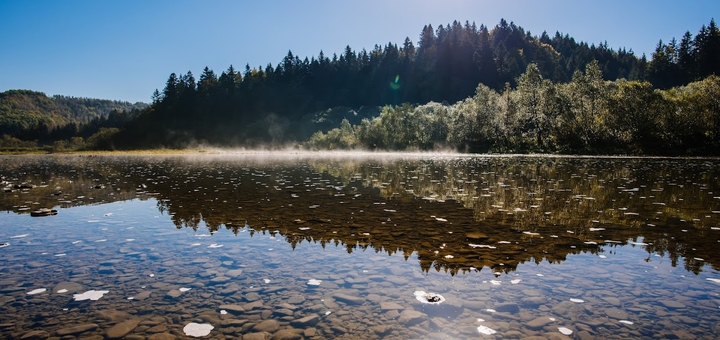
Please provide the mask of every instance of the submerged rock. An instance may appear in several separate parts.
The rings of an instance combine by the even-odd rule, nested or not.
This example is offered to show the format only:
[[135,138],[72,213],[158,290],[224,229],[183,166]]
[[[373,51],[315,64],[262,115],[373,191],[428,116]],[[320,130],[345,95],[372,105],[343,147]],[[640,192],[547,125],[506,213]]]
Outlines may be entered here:
[[138,325],[141,320],[140,318],[134,318],[117,324],[109,329],[106,334],[108,339],[118,339],[123,337],[135,329]]
[[203,337],[209,335],[213,328],[215,327],[209,324],[205,324],[189,323],[183,328],[183,332],[187,335],[193,337]]
[[97,329],[99,327],[97,324],[91,323],[89,324],[84,324],[63,328],[62,328],[56,331],[57,334],[61,336],[71,335],[78,334]]
[[444,297],[438,294],[434,293],[427,293],[423,291],[415,291],[414,294],[417,300],[421,302],[421,303],[432,304],[439,304],[445,301]]
[[39,209],[31,212],[30,215],[34,217],[39,217],[57,215],[58,213],[58,211],[54,209],[49,209],[45,208],[43,209]]
[[25,333],[20,339],[23,340],[39,340],[48,339],[49,335],[46,331],[39,330],[36,330]]
[[398,322],[407,326],[412,326],[421,322],[425,320],[426,315],[420,312],[413,310],[406,310],[399,314]]

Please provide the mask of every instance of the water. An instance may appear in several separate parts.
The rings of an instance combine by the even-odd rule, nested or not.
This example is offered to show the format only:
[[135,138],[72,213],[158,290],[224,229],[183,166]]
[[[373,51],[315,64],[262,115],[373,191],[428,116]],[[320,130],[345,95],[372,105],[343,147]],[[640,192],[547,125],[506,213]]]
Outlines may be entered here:
[[[720,332],[720,187],[720,161],[712,159],[669,159],[358,155],[244,154],[240,155],[83,157],[77,156],[7,156],[0,159],[5,191],[0,197],[0,291],[0,338],[17,339],[24,337],[162,339],[185,338],[190,323],[213,326],[207,338],[273,337],[281,339],[374,339],[563,338],[715,338]],[[32,218],[29,213],[42,208],[57,209],[58,215]],[[95,290],[94,301],[73,296]]]

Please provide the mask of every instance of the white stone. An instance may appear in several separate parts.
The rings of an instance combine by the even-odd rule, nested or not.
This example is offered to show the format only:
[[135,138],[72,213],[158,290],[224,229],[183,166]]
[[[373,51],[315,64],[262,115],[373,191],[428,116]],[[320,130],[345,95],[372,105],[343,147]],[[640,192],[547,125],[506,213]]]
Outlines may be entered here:
[[440,304],[445,301],[444,297],[438,294],[434,293],[427,293],[423,291],[415,291],[414,294],[417,300],[421,302],[421,303],[430,304]]
[[307,282],[307,285],[317,286],[321,284],[323,280],[311,279]]
[[28,294],[26,295],[33,295],[42,293],[46,291],[46,288],[38,288],[40,289],[36,289],[26,293]]
[[213,328],[215,327],[209,324],[205,324],[189,323],[183,329],[184,333],[189,336],[196,337],[203,337],[209,335]]
[[109,291],[101,291],[92,290],[79,294],[74,294],[73,297],[75,301],[79,301],[88,300],[96,301],[100,299],[104,294],[109,293]]
[[478,332],[482,334],[491,335],[497,333],[496,331],[488,327],[482,325],[477,327]]
[[573,333],[573,331],[565,327],[558,327],[559,332],[565,335],[569,335]]
[[179,291],[182,292],[186,292],[192,289],[190,288],[186,288],[182,287],[184,288],[179,288]]
[[571,302],[580,303],[584,303],[584,300],[580,299],[572,298],[570,300]]

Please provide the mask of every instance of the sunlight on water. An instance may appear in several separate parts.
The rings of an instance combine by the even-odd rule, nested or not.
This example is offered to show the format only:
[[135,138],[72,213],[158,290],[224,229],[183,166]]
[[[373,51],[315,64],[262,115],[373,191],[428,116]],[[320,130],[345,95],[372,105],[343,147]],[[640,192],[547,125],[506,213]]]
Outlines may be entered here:
[[[3,157],[0,207],[6,211],[0,223],[0,338],[63,336],[120,338],[127,335],[235,337],[257,333],[290,338],[358,338],[439,339],[548,337],[553,338],[711,338],[720,331],[720,263],[716,253],[720,235],[720,193],[716,160],[501,157],[467,157],[424,155],[349,157],[281,157],[278,153],[272,157],[76,157]],[[57,215],[33,217],[29,214],[42,208],[58,209]]]

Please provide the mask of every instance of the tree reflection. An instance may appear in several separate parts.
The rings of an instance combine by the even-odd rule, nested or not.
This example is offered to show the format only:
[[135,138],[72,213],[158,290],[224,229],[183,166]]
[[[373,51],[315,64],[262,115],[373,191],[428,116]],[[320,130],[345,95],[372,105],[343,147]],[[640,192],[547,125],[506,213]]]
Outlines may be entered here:
[[687,270],[698,274],[706,263],[719,270],[720,264],[714,254],[718,240],[720,211],[717,184],[717,162],[702,160],[660,159],[516,157],[420,157],[382,160],[363,158],[292,158],[288,160],[264,160],[252,157],[187,159],[182,157],[70,157],[10,158],[3,165],[2,174],[10,184],[30,183],[34,188],[14,189],[0,194],[1,209],[23,213],[25,208],[68,207],[133,199],[156,199],[159,212],[170,217],[177,228],[208,229],[212,234],[224,228],[237,234],[241,230],[271,234],[285,239],[293,249],[304,242],[345,247],[348,253],[372,250],[390,255],[401,254],[408,260],[415,253],[423,271],[445,271],[452,275],[485,269],[504,274],[527,262],[561,263],[571,254],[608,252],[619,245],[642,242],[649,255],[668,256],[675,267],[681,262]]

